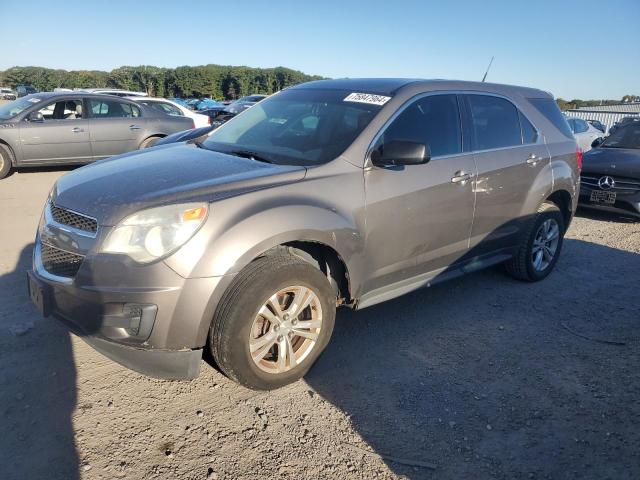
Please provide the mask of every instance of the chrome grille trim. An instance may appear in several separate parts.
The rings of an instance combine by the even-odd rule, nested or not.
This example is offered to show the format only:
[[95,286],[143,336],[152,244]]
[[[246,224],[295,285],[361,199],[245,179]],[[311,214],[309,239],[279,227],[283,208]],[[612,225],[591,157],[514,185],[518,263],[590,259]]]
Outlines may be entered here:
[[88,236],[95,237],[97,233],[98,225],[97,219],[66,208],[60,207],[52,203],[49,203],[46,209],[47,223],[51,223],[56,225],[63,229],[70,229],[84,236]]

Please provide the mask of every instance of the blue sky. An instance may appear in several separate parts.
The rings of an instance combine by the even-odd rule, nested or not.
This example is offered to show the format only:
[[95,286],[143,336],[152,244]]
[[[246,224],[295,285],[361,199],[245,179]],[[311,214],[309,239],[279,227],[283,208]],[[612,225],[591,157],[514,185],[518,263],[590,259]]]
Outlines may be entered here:
[[380,1],[288,0],[254,1],[231,0],[155,1],[5,1],[1,2],[2,16],[0,70],[16,65],[32,65],[69,69],[111,69],[118,66],[144,64],[171,67],[212,63],[261,67],[284,66],[329,77],[400,77],[480,79],[492,55],[496,57],[487,80],[537,87],[564,98],[620,98],[626,94],[640,95],[640,0],[442,1]]

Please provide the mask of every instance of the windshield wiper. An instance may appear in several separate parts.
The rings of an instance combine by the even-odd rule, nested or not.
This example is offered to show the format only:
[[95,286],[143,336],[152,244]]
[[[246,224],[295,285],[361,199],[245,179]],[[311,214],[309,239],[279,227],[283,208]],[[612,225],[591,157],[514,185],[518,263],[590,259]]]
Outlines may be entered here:
[[236,156],[250,159],[262,162],[269,163],[274,163],[272,160],[256,152],[251,151],[247,150],[234,150],[227,152],[223,152],[225,153]]

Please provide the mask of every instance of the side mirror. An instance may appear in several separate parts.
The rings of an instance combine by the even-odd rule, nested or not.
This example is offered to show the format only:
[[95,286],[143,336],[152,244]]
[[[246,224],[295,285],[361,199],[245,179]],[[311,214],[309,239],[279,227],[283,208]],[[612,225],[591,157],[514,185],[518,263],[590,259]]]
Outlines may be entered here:
[[594,148],[595,148],[602,144],[604,140],[602,137],[598,137],[591,143],[591,147]]
[[394,140],[380,145],[377,149],[372,152],[371,157],[372,163],[377,166],[402,165],[411,165],[426,164],[431,158],[429,149],[427,145],[409,141]]
[[30,122],[41,122],[45,119],[40,111],[35,111],[30,113],[29,113],[26,119]]

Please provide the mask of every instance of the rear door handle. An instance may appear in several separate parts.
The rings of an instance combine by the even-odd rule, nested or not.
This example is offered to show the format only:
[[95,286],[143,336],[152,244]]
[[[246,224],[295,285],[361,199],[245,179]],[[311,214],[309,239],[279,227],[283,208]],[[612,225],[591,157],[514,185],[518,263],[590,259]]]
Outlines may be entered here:
[[79,133],[84,132],[84,129],[82,129],[78,127],[74,127],[71,131],[74,133]]
[[463,171],[457,171],[451,179],[451,183],[458,184],[464,184],[473,177],[472,176],[472,175]]
[[532,154],[527,158],[526,163],[529,165],[534,166],[542,159],[534,154]]
[[129,128],[131,130],[137,130],[141,129],[141,127],[137,125],[133,124],[134,125],[130,125]]

